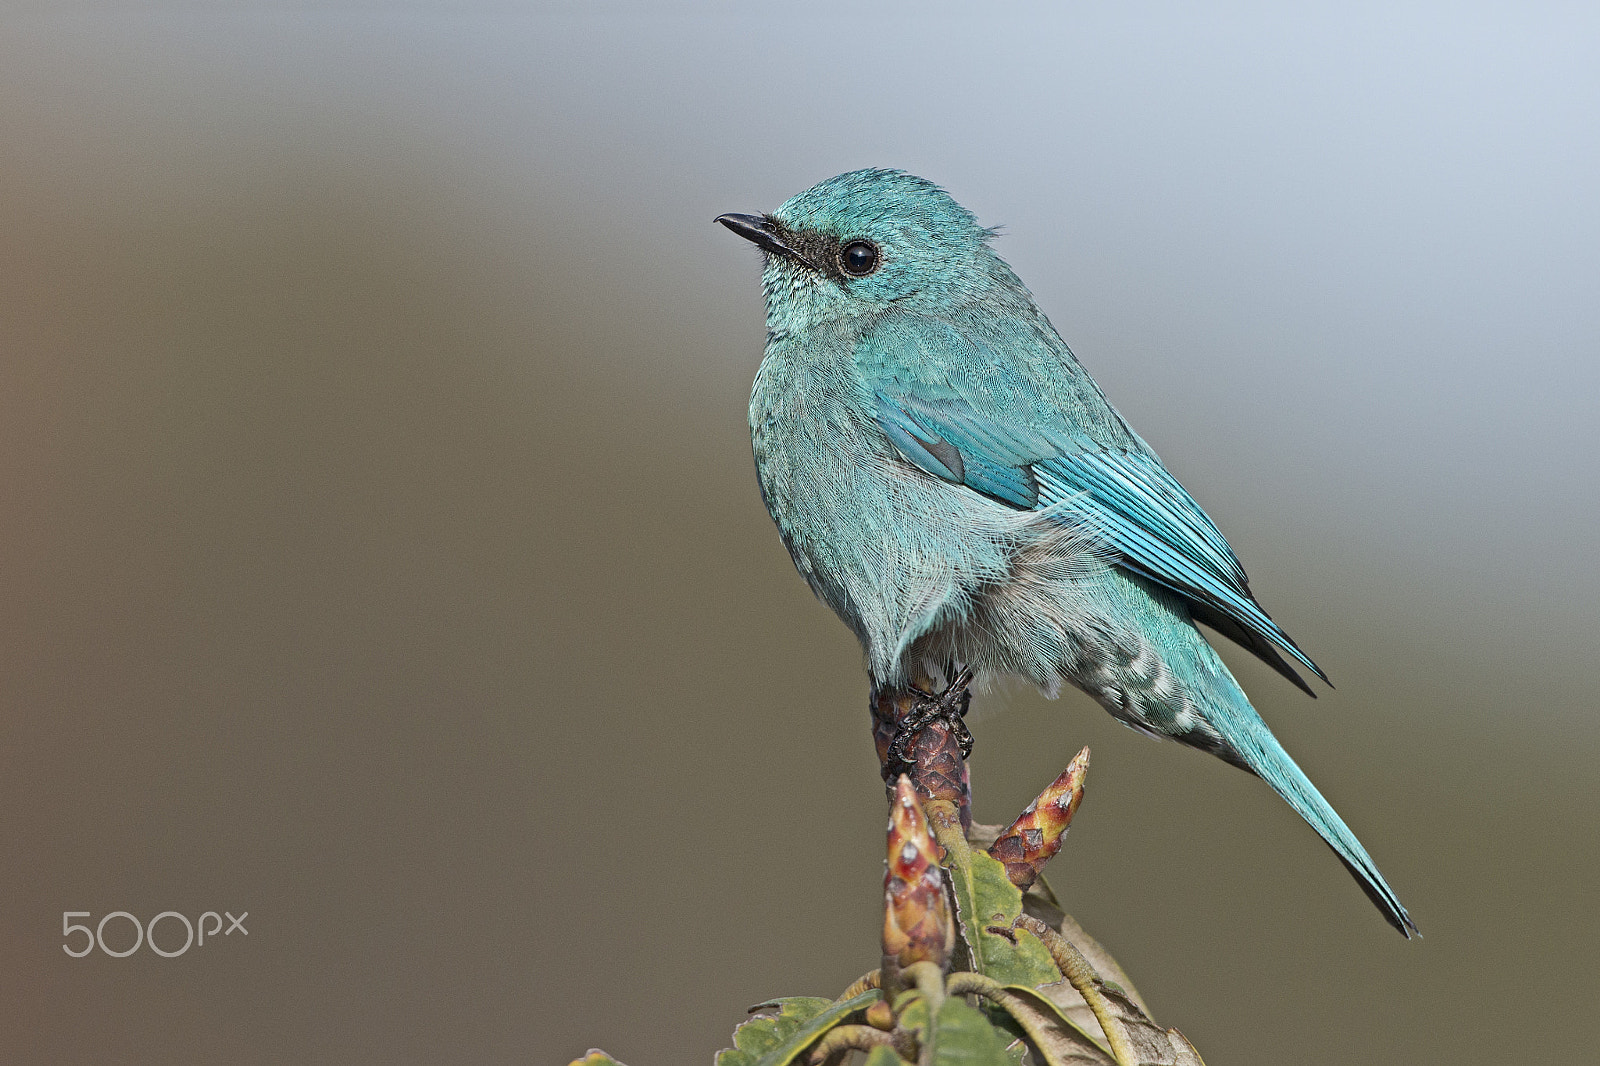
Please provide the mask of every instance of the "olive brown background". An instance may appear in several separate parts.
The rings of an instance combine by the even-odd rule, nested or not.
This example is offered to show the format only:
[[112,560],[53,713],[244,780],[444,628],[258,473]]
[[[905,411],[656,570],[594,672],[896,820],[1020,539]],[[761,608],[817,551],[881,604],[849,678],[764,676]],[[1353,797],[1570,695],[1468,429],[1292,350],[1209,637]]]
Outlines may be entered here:
[[[684,5],[671,16],[607,5],[17,5],[0,18],[0,1051],[10,1062],[554,1062],[598,1044],[635,1066],[707,1062],[749,1005],[777,994],[834,994],[875,963],[884,815],[857,648],[792,571],[754,488],[743,410],[762,339],[756,253],[709,221],[721,211],[764,211],[817,180],[860,165],[897,165],[938,180],[980,215],[1086,366],[1230,536],[1265,604],[1339,685],[1314,702],[1229,652],[1258,707],[1366,842],[1425,933],[1409,944],[1391,932],[1312,833],[1261,785],[1216,761],[1124,731],[1084,697],[1011,692],[982,700],[973,770],[980,819],[1007,819],[1086,742],[1095,750],[1086,803],[1051,876],[1069,909],[1121,959],[1163,1023],[1180,1027],[1213,1063],[1584,1061],[1595,1049],[1597,827],[1600,455],[1600,22],[1591,5],[1036,7]],[[248,911],[247,929],[174,958],[63,954],[61,913]]]

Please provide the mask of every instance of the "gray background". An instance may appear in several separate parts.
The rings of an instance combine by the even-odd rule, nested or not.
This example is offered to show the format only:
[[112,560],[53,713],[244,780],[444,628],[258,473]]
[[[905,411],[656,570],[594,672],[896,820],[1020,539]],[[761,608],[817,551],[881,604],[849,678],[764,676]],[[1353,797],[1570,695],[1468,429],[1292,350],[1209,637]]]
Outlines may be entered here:
[[[823,177],[862,165],[897,165],[936,179],[1006,235],[1000,244],[1088,368],[1231,537],[1264,602],[1339,684],[1315,703],[1232,654],[1260,709],[1360,834],[1425,932],[1409,945],[1389,930],[1310,831],[1262,786],[1216,761],[1124,731],[1084,697],[1013,693],[984,702],[973,769],[980,819],[1006,820],[1086,742],[1095,750],[1087,800],[1052,877],[1071,911],[1121,958],[1163,1023],[1182,1027],[1212,1063],[1583,1061],[1594,1053],[1597,720],[1588,677],[1600,649],[1595,523],[1600,451],[1600,22],[1591,5],[1115,7],[1013,5],[968,17],[923,5],[687,6],[672,19],[592,3],[544,10],[417,3],[384,7],[42,5],[0,17],[0,998],[0,1049],[14,1062],[562,1062],[596,1043],[635,1065],[708,1062],[748,1004],[776,994],[834,994],[875,963],[883,813],[854,642],[793,574],[754,487],[743,412],[762,337],[755,253],[709,221],[718,212],[764,210]],[[173,958],[63,955],[60,912],[249,910],[248,930]]]

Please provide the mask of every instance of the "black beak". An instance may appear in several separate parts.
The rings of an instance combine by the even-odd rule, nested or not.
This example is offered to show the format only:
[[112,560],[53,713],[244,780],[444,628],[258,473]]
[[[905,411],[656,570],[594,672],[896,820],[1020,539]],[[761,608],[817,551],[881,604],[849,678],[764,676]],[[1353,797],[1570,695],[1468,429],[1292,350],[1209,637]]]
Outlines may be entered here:
[[793,258],[802,263],[806,263],[805,258],[779,236],[776,225],[772,219],[766,216],[730,213],[718,216],[714,221],[723,225],[736,234],[754,243],[769,253],[784,255]]

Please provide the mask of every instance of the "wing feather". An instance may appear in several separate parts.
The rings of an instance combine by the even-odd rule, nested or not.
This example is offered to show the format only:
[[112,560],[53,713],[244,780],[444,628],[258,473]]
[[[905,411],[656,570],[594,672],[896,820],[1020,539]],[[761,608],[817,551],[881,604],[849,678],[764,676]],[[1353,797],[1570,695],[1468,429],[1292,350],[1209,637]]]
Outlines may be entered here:
[[1018,336],[980,336],[981,326],[910,314],[890,316],[862,342],[856,353],[857,367],[884,433],[908,462],[930,474],[1022,510],[1049,508],[1082,522],[1109,543],[1125,569],[1178,593],[1190,603],[1195,617],[1243,646],[1310,693],[1309,686],[1277,652],[1281,651],[1325,681],[1327,676],[1257,604],[1238,559],[1212,521],[1141,440],[1129,431],[1056,336],[1011,323]]

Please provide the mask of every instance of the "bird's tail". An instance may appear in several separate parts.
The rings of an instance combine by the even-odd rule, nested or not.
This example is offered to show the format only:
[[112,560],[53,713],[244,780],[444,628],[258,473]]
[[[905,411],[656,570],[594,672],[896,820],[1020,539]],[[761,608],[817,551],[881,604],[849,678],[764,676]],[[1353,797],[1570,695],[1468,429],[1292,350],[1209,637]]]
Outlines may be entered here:
[[1390,924],[1408,938],[1417,932],[1416,926],[1361,843],[1280,744],[1235,685],[1236,705],[1228,708],[1227,713],[1207,716],[1231,751],[1224,756],[1266,781],[1328,844]]

